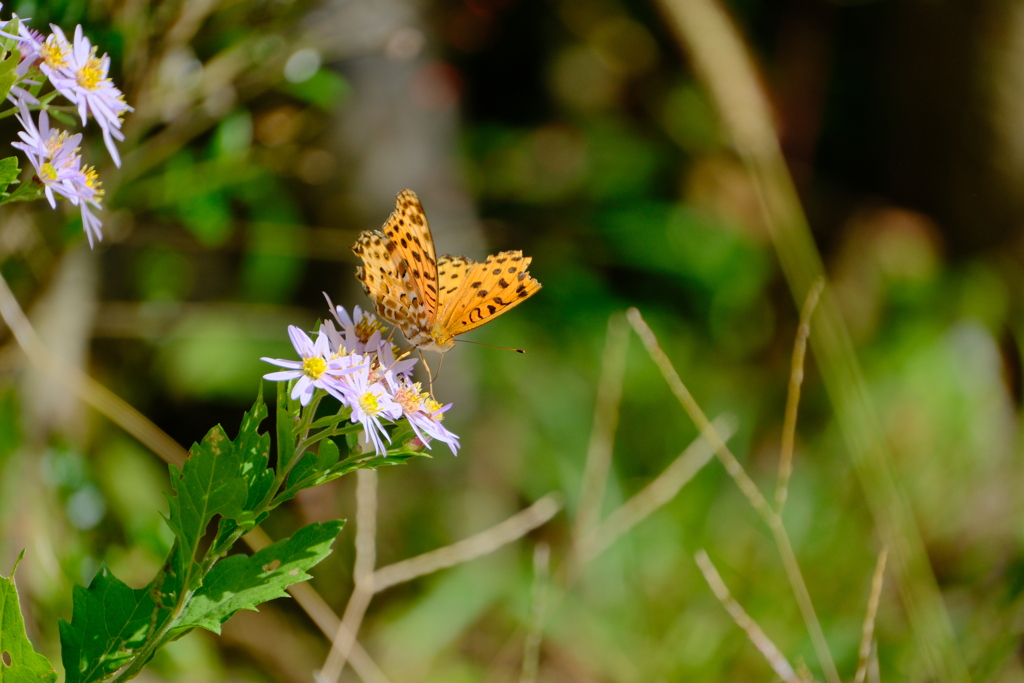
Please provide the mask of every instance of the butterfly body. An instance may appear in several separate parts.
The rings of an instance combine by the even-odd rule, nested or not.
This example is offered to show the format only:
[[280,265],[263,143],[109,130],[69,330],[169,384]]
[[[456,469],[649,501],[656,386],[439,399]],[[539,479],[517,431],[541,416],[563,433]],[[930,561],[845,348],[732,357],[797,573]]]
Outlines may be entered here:
[[395,209],[380,231],[363,231],[352,249],[364,262],[355,272],[366,293],[374,302],[377,315],[399,327],[408,341],[418,348],[443,353],[454,346],[456,336],[480,326],[525,300],[541,288],[540,282],[530,276],[527,269],[532,259],[517,251],[502,252],[479,262],[460,256],[445,255],[436,258],[432,236],[419,200],[412,191],[406,190],[398,194]]

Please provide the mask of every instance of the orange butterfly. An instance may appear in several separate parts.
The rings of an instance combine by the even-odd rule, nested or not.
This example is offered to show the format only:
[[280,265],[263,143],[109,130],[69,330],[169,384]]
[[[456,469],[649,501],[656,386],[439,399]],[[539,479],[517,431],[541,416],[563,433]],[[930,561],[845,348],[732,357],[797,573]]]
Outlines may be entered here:
[[383,226],[383,231],[363,231],[351,249],[364,261],[355,273],[369,298],[374,302],[377,315],[399,327],[408,341],[420,349],[443,353],[454,346],[454,338],[483,324],[509,310],[537,292],[542,285],[526,271],[532,259],[517,251],[502,252],[480,263],[461,256],[444,255],[436,259],[433,239],[421,204],[414,191],[404,190],[397,196],[395,209]]

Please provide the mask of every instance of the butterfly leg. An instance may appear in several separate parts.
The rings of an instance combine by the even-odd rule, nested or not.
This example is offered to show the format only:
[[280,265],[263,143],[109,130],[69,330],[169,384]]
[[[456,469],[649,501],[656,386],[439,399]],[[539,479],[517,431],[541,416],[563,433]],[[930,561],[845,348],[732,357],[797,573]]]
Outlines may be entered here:
[[429,365],[426,360],[422,350],[418,350],[422,364],[426,371],[428,375],[428,390],[431,397],[433,400],[433,388],[432,390],[433,377]]

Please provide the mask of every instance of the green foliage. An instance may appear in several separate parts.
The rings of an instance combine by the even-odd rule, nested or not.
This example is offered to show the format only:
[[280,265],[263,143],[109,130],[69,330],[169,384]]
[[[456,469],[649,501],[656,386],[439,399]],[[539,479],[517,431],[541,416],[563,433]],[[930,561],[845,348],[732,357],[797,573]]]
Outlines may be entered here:
[[9,578],[0,576],[0,648],[4,661],[0,666],[0,683],[35,683],[56,681],[57,675],[47,659],[35,651],[27,637],[19,603],[18,592],[14,582],[14,569]]
[[[309,571],[330,553],[332,542],[345,524],[339,521],[312,524],[250,556],[228,554],[236,541],[266,518],[270,511],[302,490],[329,481],[356,469],[402,463],[419,454],[401,445],[407,426],[396,429],[396,449],[382,458],[347,447],[346,458],[332,437],[352,435],[363,427],[349,422],[350,409],[341,407],[336,414],[314,420],[322,393],[305,408],[289,397],[287,383],[278,387],[277,432],[280,443],[276,468],[270,466],[270,436],[258,429],[269,413],[261,392],[251,410],[245,413],[236,438],[232,441],[220,425],[211,429],[199,444],[194,444],[181,468],[170,466],[172,495],[168,496],[169,512],[166,520],[176,539],[161,570],[145,588],[131,589],[104,565],[87,588],[75,587],[72,620],[59,622],[68,683],[91,683],[108,680],[125,681],[133,678],[161,647],[198,627],[220,634],[221,624],[239,610],[255,610],[259,604],[285,595],[287,586],[310,579]],[[216,519],[217,527],[212,537],[207,531]]]
[[237,611],[243,609],[255,610],[258,604],[286,595],[284,590],[287,586],[312,578],[305,572],[329,555],[331,544],[345,522],[333,521],[321,524],[316,523],[305,526],[290,538],[279,541],[251,556],[234,555],[217,564],[207,576],[202,587],[196,593],[179,619],[177,628],[201,627],[219,634],[221,624]]
[[18,161],[16,157],[7,157],[0,160],[0,193],[4,193],[9,186],[16,181],[20,171]]
[[62,659],[66,674],[66,683],[84,683],[101,680],[118,669],[131,659],[135,650],[143,645],[149,636],[155,620],[165,622],[169,613],[159,608],[154,602],[149,588],[133,590],[118,579],[104,565],[87,588],[75,586],[73,593],[73,616],[71,622],[60,621]]

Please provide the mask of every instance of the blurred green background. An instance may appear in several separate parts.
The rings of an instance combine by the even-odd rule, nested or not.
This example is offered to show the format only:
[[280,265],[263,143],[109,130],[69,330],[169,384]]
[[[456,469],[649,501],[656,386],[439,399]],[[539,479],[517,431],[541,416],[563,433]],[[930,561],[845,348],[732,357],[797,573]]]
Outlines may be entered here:
[[[403,187],[420,194],[440,252],[479,258],[502,249],[523,249],[545,289],[515,311],[467,336],[475,341],[527,349],[526,356],[463,344],[448,354],[435,389],[464,450],[380,472],[378,566],[424,552],[488,528],[552,490],[563,494],[567,510],[533,535],[484,559],[384,592],[372,603],[359,639],[393,682],[518,681],[529,614],[535,542],[551,543],[555,574],[566,559],[590,432],[608,317],[633,305],[641,310],[706,413],[738,416],[734,450],[767,495],[774,485],[797,310],[782,279],[749,176],[728,146],[712,105],[655,5],[631,0],[262,0],[94,1],[12,2],[37,28],[78,24],[113,58],[115,79],[136,111],[125,119],[124,168],[100,168],[107,191],[103,246],[89,253],[74,212],[55,213],[43,204],[5,207],[0,215],[0,267],[50,350],[88,371],[187,447],[218,421],[233,433],[268,367],[258,358],[291,356],[285,326],[310,327],[327,312],[321,291],[348,308],[369,305],[356,283],[350,245],[360,230],[379,228]],[[1009,0],[734,0],[727,5],[749,41],[770,91],[783,146],[869,382],[869,388],[969,666],[976,680],[1024,681],[1024,469],[1020,453],[1021,343],[1024,318],[1024,9]],[[770,535],[718,463],[713,461],[675,498],[593,562],[548,614],[538,680],[556,682],[771,680],[773,673],[707,587],[692,559],[704,547],[743,606],[790,659],[821,673]],[[0,349],[0,572],[27,548],[18,576],[32,639],[58,662],[57,618],[70,616],[72,584],[88,581],[103,561],[135,587],[148,581],[167,551],[166,468],[158,458],[26,361],[5,328]],[[879,540],[811,356],[801,406],[794,476],[785,519],[832,651],[845,678],[851,678]],[[329,645],[293,601],[279,601],[230,620],[222,638],[198,632],[166,648],[143,675],[147,681],[310,681]],[[697,435],[636,338],[631,343],[605,514],[643,487]],[[354,515],[353,477],[303,494],[266,525],[281,538],[303,522]],[[881,680],[903,678],[912,654],[906,615],[891,581],[883,593],[876,631]],[[352,527],[312,583],[340,614],[352,588]],[[98,135],[90,135],[86,161],[105,158]]]

